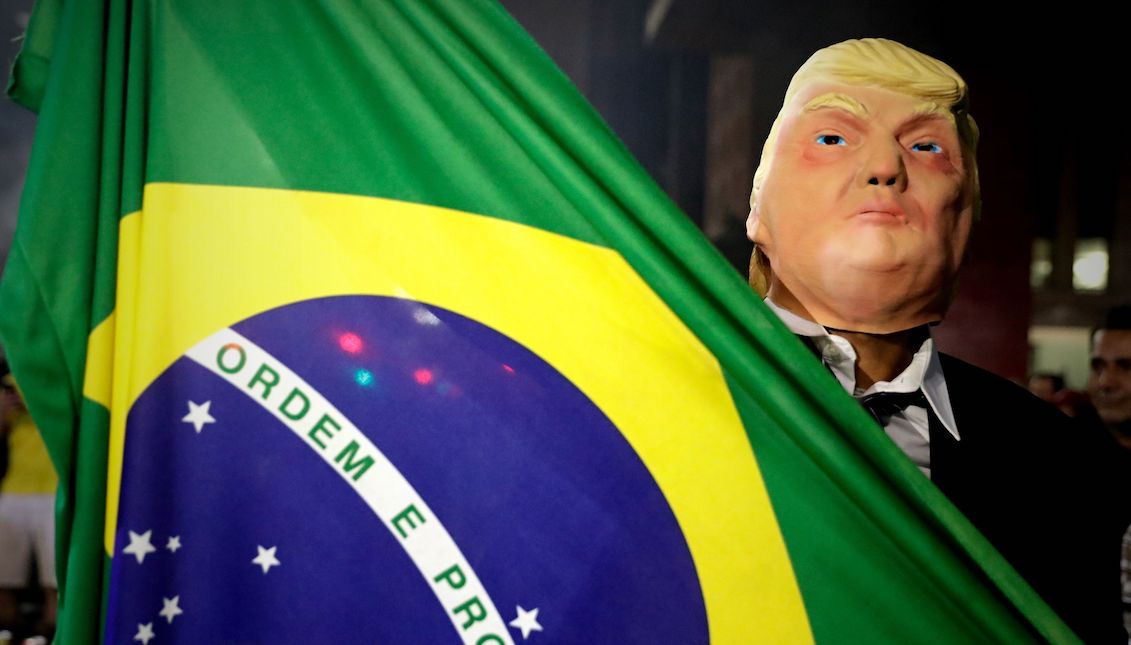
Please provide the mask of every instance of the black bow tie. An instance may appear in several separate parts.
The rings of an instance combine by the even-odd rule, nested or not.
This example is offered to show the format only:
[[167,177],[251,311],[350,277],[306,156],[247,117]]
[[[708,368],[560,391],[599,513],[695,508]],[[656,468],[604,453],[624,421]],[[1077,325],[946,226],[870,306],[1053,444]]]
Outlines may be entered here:
[[[868,395],[857,400],[881,427],[885,426],[886,421],[892,416],[910,406],[928,408],[928,403],[924,394],[920,388],[912,392],[878,392]],[[823,355],[812,337],[797,335],[803,344],[824,364]]]
[[927,399],[920,388],[912,392],[877,392],[863,397],[857,400],[871,415],[882,428],[886,422],[892,416],[910,406],[927,407]]

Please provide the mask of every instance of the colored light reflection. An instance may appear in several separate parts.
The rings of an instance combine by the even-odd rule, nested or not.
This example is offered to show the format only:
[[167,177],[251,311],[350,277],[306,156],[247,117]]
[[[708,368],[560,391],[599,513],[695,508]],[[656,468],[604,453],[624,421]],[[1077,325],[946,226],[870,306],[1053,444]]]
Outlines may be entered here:
[[436,326],[440,324],[441,320],[427,309],[422,307],[414,310],[413,315],[414,320],[419,324],[429,326]]
[[505,372],[509,374],[514,374],[515,372],[514,368],[506,364],[502,364],[502,367]]
[[364,387],[372,387],[375,382],[375,378],[372,372],[363,368],[357,370],[354,374],[354,379],[357,384]]
[[434,375],[432,371],[421,367],[413,372],[413,377],[416,382],[422,385],[427,385],[433,382],[434,378]]
[[356,354],[362,351],[363,347],[363,341],[358,335],[351,332],[342,333],[338,338],[338,343],[342,350],[351,354]]
[[435,382],[435,390],[437,394],[450,399],[458,398],[462,395],[462,391],[459,386],[451,382],[441,379],[440,379]]

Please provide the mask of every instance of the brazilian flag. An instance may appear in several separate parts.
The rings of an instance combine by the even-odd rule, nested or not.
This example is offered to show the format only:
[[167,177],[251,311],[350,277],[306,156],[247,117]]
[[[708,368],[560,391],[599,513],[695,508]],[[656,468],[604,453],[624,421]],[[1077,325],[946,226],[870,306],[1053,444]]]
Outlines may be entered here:
[[1072,634],[816,363],[656,186],[566,78],[506,12],[491,0],[39,0],[8,93],[40,115],[16,236],[0,287],[0,334],[62,479],[58,497],[59,643],[164,643],[932,643],[1072,641]]

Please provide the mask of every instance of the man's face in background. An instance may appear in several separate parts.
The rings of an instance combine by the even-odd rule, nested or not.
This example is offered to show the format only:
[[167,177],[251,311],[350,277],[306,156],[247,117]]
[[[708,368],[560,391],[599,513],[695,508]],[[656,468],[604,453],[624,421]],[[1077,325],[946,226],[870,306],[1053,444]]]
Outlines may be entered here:
[[1131,330],[1101,329],[1096,331],[1092,339],[1091,366],[1088,384],[1089,394],[1102,420],[1109,425],[1120,424],[1131,420]]

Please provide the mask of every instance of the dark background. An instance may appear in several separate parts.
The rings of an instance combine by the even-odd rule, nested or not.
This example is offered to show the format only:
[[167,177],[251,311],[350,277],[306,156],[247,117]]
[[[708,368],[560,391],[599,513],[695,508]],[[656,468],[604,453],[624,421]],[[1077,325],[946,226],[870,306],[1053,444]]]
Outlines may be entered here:
[[[957,302],[936,334],[942,349],[1019,381],[1035,368],[1067,370],[1078,388],[1085,372],[1087,332],[1109,305],[1131,301],[1131,166],[1119,134],[1128,109],[1121,101],[1127,38],[1114,11],[1077,3],[1056,11],[935,3],[799,0],[770,3],[729,0],[507,0],[503,2],[565,70],[654,177],[740,271],[744,271],[751,247],[743,236],[750,182],[761,148],[793,73],[815,49],[849,38],[885,36],[946,61],[964,77],[971,89],[972,112],[983,134],[978,156],[984,200],[983,219],[975,228]],[[1108,282],[1102,290],[1073,287],[1073,265],[1080,241],[1106,246],[1109,261]],[[1035,259],[1044,271],[1032,274]]]
[[[564,70],[656,180],[738,269],[744,272],[751,245],[743,237],[750,181],[761,147],[793,71],[816,49],[852,37],[890,37],[943,60],[965,77],[971,89],[972,112],[982,131],[979,159],[984,201],[983,220],[976,227],[957,302],[936,334],[942,348],[1011,378],[1022,379],[1038,364],[1050,365],[1050,339],[1073,338],[1065,369],[1082,371],[1086,358],[1078,346],[1107,305],[1131,301],[1131,163],[1123,140],[1128,108],[1122,99],[1126,40],[1114,11],[1077,3],[1055,11],[932,3],[802,0],[770,3],[733,0],[502,0],[504,4]],[[34,115],[8,101],[0,101],[0,260],[6,258],[16,220],[18,197],[33,135]],[[1106,245],[1109,261],[1108,284],[1102,289],[1074,289],[1072,266],[1079,240]],[[32,0],[6,0],[0,12],[0,46],[6,65],[15,56]],[[1044,268],[1036,279],[1031,271],[1036,259]]]

